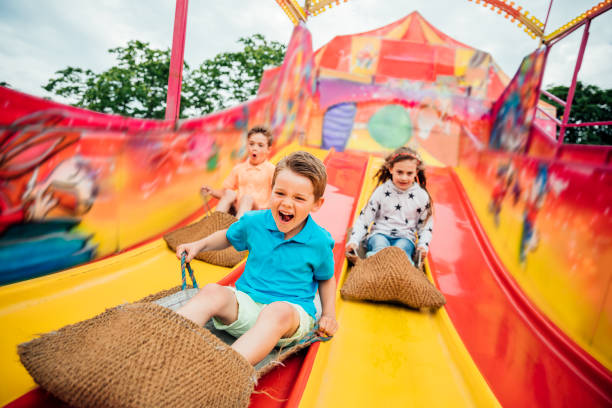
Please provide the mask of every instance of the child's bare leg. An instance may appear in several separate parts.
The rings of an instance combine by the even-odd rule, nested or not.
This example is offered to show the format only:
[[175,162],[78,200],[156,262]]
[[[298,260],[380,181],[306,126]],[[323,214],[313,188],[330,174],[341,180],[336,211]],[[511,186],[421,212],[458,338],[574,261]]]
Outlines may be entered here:
[[238,218],[240,218],[245,212],[250,211],[254,208],[254,201],[253,199],[249,194],[242,196],[238,204],[236,216]]
[[291,337],[299,327],[300,320],[298,311],[292,306],[284,302],[273,302],[262,309],[254,326],[232,344],[232,348],[246,358],[253,365],[262,360],[275,346],[278,341],[283,337]]
[[223,195],[217,205],[216,210],[222,212],[229,212],[230,209],[235,200],[237,195],[235,191],[231,190],[225,190],[224,194]]
[[238,318],[238,305],[235,295],[232,290],[217,284],[207,284],[186,304],[177,310],[177,313],[203,327],[209,319],[214,316],[224,324],[231,324]]

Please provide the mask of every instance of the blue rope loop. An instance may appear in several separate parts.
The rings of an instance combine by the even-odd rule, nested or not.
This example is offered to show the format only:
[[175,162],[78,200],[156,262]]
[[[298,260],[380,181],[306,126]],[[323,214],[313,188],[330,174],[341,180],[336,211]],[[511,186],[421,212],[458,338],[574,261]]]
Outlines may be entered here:
[[194,288],[199,288],[196,281],[193,270],[192,269],[190,265],[190,263],[186,262],[186,256],[187,252],[183,252],[181,255],[181,265],[182,283],[181,290],[185,290],[186,288],[186,279],[185,266],[187,269]]
[[303,338],[298,342],[298,345],[306,344],[310,344],[319,341],[325,342],[331,340],[333,336],[319,336],[315,333],[318,329],[318,325],[314,325],[316,326]]

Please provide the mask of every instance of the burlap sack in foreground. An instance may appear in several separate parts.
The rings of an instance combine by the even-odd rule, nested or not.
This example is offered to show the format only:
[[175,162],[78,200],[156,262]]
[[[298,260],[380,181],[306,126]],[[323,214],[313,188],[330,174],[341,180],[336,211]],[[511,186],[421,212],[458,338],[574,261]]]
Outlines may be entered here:
[[134,303],[113,308],[95,317],[60,329],[20,345],[18,351],[21,361],[37,383],[57,397],[75,407],[247,407],[254,387],[255,371],[248,361],[204,328],[161,306],[151,303]]
[[[169,248],[175,251],[178,245],[195,241],[205,237],[219,230],[226,229],[237,220],[234,216],[221,212],[215,212],[197,222],[170,232],[163,237]],[[238,252],[232,246],[223,250],[201,252],[197,254],[195,258],[212,264],[227,267],[233,267],[238,263],[247,255],[247,251]]]
[[436,309],[444,305],[446,301],[442,293],[435,288],[423,273],[414,267],[403,250],[396,247],[388,247],[365,259],[359,259],[354,267],[350,270],[341,290],[341,295],[346,299],[379,301],[386,302],[398,302],[414,308],[429,308]]

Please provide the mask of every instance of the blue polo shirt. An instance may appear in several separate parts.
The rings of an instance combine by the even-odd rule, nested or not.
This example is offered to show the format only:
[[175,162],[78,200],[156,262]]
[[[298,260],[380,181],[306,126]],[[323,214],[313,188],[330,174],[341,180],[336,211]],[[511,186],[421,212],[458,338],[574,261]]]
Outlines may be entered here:
[[237,251],[250,250],[244,272],[236,282],[237,289],[248,294],[256,302],[267,304],[277,301],[285,301],[299,305],[314,318],[315,314],[314,297],[318,288],[318,280],[329,280],[334,275],[333,240],[328,232],[317,224],[309,215],[303,229],[291,239],[285,241],[283,232],[279,231],[273,218],[271,209],[247,212],[236,222],[231,225],[225,236]]

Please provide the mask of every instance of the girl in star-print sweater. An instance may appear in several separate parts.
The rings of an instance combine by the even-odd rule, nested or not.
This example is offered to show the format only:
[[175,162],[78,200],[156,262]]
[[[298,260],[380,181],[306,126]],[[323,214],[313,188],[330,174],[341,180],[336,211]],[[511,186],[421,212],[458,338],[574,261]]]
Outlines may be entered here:
[[416,248],[419,253],[416,259],[425,259],[433,231],[432,200],[426,188],[426,178],[422,161],[416,151],[407,147],[401,147],[386,158],[384,163],[375,176],[378,180],[378,186],[373,193],[354,224],[346,248],[346,257],[353,262],[357,259],[356,249],[367,235],[366,248],[368,257],[388,246],[397,246],[404,250],[412,263]]

